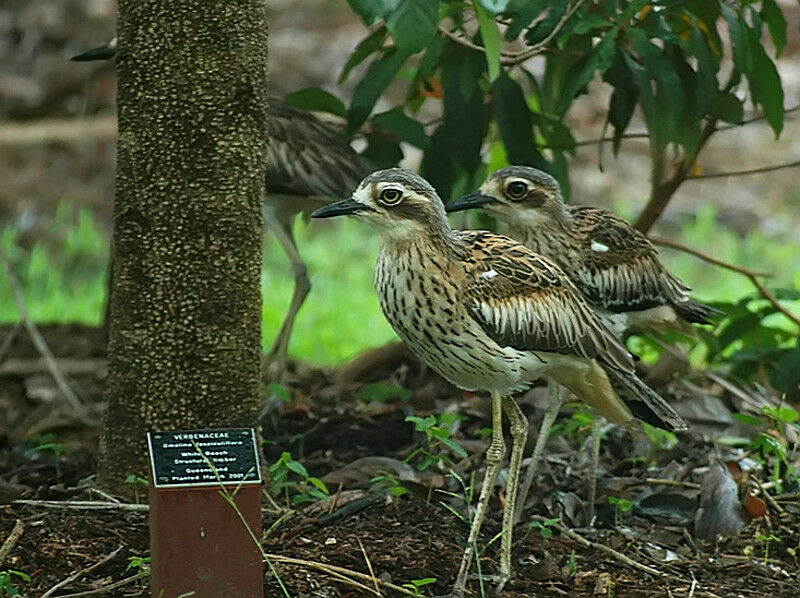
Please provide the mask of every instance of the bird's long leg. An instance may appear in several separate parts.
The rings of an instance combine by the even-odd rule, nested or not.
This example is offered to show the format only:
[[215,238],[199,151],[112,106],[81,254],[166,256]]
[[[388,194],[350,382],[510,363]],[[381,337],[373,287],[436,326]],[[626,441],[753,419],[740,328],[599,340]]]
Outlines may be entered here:
[[510,421],[510,431],[512,438],[512,447],[510,455],[508,477],[505,492],[506,503],[503,515],[500,571],[501,581],[496,591],[500,592],[504,583],[511,577],[513,527],[514,523],[516,499],[519,487],[519,477],[522,459],[528,434],[529,422],[518,405],[512,397],[504,397],[502,403],[504,411]]
[[299,254],[292,232],[292,217],[285,218],[279,217],[274,212],[267,214],[266,221],[287,254],[291,263],[295,280],[295,288],[289,308],[279,332],[267,356],[267,360],[272,370],[271,373],[275,379],[279,378],[285,366],[287,352],[292,330],[297,313],[309,292],[311,287],[305,264]]
[[492,413],[492,438],[486,454],[486,471],[466,546],[451,595],[454,598],[461,598],[464,594],[468,570],[474,554],[474,550],[487,507],[489,499],[505,453],[505,445],[503,437],[502,420],[502,400],[499,394],[493,392],[491,397]]
[[548,385],[549,398],[547,409],[540,427],[532,455],[519,494],[514,517],[517,522],[520,520],[532,482],[536,473],[550,430],[557,416],[562,403],[560,396],[558,385],[553,380],[549,380]]
[[591,525],[594,518],[595,510],[596,495],[598,471],[599,457],[601,437],[602,419],[599,415],[595,413],[592,420],[591,455],[591,469],[589,483],[589,497],[588,520]]

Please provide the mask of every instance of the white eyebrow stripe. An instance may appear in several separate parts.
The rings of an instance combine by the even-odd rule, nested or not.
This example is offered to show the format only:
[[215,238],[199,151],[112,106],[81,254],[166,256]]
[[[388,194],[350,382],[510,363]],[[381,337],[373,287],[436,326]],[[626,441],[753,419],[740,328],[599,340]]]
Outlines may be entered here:
[[493,269],[491,269],[487,271],[480,274],[481,277],[490,280],[498,276],[498,273]]
[[607,252],[609,249],[609,247],[603,244],[596,241],[592,241],[591,246],[592,251],[599,252]]

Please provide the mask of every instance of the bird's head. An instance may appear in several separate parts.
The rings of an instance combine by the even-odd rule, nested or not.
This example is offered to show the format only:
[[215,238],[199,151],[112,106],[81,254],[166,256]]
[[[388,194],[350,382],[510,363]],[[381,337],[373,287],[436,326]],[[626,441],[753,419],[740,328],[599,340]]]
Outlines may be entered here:
[[481,186],[479,191],[450,202],[446,207],[448,213],[474,208],[482,208],[504,222],[531,225],[540,223],[557,215],[564,209],[559,183],[550,175],[536,168],[521,166],[510,166],[492,173]]
[[315,218],[324,218],[343,215],[353,215],[377,228],[390,237],[401,238],[422,234],[427,235],[434,231],[448,227],[443,203],[434,189],[425,179],[410,171],[398,167],[374,172],[362,180],[350,199],[330,204],[317,210],[311,216]]

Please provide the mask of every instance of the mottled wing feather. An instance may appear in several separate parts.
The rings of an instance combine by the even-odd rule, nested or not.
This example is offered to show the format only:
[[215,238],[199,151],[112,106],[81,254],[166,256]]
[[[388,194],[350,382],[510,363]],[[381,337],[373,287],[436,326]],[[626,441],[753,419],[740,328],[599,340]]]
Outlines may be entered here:
[[346,198],[353,192],[361,180],[374,169],[368,161],[352,149],[347,140],[330,126],[306,111],[284,105],[272,103],[270,107],[267,125],[268,142],[267,147],[267,193],[314,196],[336,198]]
[[511,239],[482,231],[459,231],[459,236],[465,241],[471,252],[467,261],[474,278],[465,290],[464,300],[470,313],[488,335],[499,344],[523,350],[546,351],[597,359],[625,371],[633,371],[633,362],[627,350],[600,321],[586,301],[564,273],[551,261],[531,251]]
[[575,231],[583,243],[582,260],[577,272],[584,292],[593,303],[615,312],[645,309],[669,303],[685,301],[688,297],[689,288],[665,269],[659,261],[657,250],[645,236],[625,221],[604,210],[590,207],[576,207],[571,209],[575,224]]

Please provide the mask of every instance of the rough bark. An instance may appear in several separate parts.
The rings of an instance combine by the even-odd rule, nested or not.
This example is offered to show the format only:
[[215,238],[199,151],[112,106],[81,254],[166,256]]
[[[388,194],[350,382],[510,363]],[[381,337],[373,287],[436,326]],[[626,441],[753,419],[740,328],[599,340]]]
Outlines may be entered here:
[[98,482],[106,488],[123,492],[125,476],[146,473],[145,431],[150,430],[255,425],[260,406],[259,389],[261,322],[262,201],[265,181],[266,81],[267,36],[265,6],[262,0],[120,0],[118,20],[118,161],[114,223],[114,264],[105,427],[101,440]]

